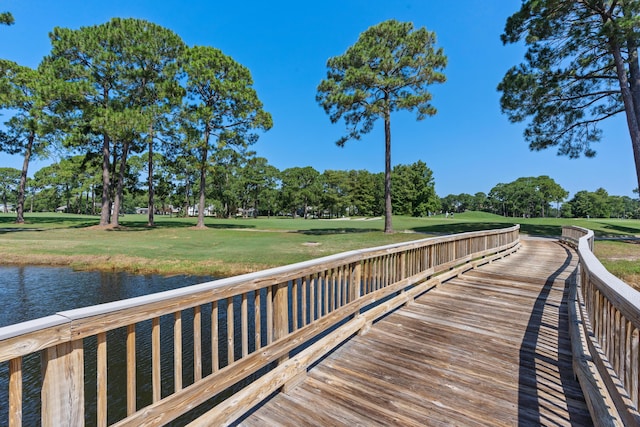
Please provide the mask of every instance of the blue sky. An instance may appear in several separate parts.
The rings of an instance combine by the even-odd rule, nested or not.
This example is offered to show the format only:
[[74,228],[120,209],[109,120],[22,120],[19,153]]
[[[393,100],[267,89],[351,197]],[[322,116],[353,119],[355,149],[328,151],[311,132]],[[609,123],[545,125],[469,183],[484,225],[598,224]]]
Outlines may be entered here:
[[[523,125],[510,123],[500,111],[497,86],[508,68],[522,61],[523,46],[503,46],[499,38],[507,17],[519,9],[520,0],[461,0],[455,1],[416,0],[230,1],[207,0],[189,1],[148,0],[0,0],[0,11],[10,11],[16,20],[15,26],[0,28],[0,56],[34,68],[50,50],[48,34],[55,26],[75,28],[103,23],[113,17],[131,17],[145,19],[173,30],[189,45],[210,45],[220,49],[251,70],[259,97],[273,117],[274,125],[253,148],[280,170],[295,166],[311,166],[320,171],[328,169],[364,169],[380,173],[384,168],[383,122],[378,122],[374,130],[360,141],[350,141],[343,149],[334,145],[345,129],[343,124],[333,124],[315,99],[317,85],[326,76],[326,59],[343,53],[366,28],[392,18],[434,31],[449,60],[446,83],[431,87],[438,114],[419,123],[413,114],[400,112],[392,116],[392,164],[409,164],[421,159],[433,171],[438,195],[487,192],[498,183],[510,182],[520,177],[548,175],[571,193],[603,187],[611,194],[633,196],[632,190],[637,186],[630,141],[623,116],[605,123],[603,141],[594,147],[598,153],[595,158],[574,160],[556,155],[555,149],[532,153],[522,138]],[[0,153],[0,166],[21,167],[21,158]],[[47,163],[41,161],[32,163],[30,174]]]

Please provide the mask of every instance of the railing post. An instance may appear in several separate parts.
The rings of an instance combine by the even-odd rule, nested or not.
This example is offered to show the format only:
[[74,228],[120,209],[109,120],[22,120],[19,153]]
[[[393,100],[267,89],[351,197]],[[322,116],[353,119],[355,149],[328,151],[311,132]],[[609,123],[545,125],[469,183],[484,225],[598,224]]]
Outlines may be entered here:
[[42,405],[42,426],[84,426],[84,360],[82,340],[71,341],[43,350],[41,354],[42,360],[42,391],[41,395]]
[[22,425],[22,409],[23,387],[22,362],[22,356],[9,360],[9,370],[10,374],[9,385],[9,427],[16,427]]
[[350,282],[350,289],[349,302],[353,302],[361,296],[361,286],[362,270],[361,263],[359,262],[353,266]]
[[289,333],[288,308],[288,284],[286,281],[285,283],[281,283],[274,286],[273,299],[273,323],[274,321],[273,330],[273,337],[274,341],[284,337]]

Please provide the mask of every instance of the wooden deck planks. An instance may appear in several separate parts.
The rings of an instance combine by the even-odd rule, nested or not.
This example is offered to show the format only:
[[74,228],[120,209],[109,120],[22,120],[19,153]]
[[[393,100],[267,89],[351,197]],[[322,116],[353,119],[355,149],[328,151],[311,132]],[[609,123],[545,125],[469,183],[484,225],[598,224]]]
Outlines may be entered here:
[[566,281],[570,280],[577,263],[576,255],[556,242],[527,240],[518,253],[455,278],[418,298],[414,303],[392,313],[375,324],[366,335],[354,337],[312,369],[303,383],[286,393],[277,394],[242,421],[241,425],[421,425],[510,426],[521,425],[589,426],[591,422],[580,388],[572,373],[566,309]]

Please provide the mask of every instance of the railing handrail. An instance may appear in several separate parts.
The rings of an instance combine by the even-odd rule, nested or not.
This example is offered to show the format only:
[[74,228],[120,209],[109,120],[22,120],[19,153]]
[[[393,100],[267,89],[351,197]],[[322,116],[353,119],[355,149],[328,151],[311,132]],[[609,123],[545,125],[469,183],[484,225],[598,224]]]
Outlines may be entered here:
[[[327,351],[323,340],[336,341],[335,331],[349,324],[341,333],[347,334],[355,327],[364,327],[392,308],[464,270],[517,250],[519,242],[519,224],[504,229],[469,232],[351,251],[304,262],[111,303],[64,311],[40,319],[0,328],[0,362],[9,361],[11,378],[9,398],[10,415],[9,426],[21,425],[22,389],[22,357],[40,351],[43,366],[42,391],[42,425],[81,424],[84,420],[84,339],[90,337],[97,340],[97,376],[89,381],[97,384],[97,425],[107,425],[107,332],[117,328],[126,328],[126,372],[114,373],[127,378],[127,416],[115,424],[120,425],[159,425],[169,421],[273,363],[295,377],[305,372],[305,365],[319,355],[318,350]],[[136,325],[152,320],[151,338],[153,399],[151,404],[138,409],[136,402]],[[167,330],[173,335],[174,392],[164,397],[161,379],[160,318],[167,319],[172,314],[173,327]],[[182,310],[193,310],[193,383],[183,386]],[[203,375],[202,318],[205,311],[211,312],[211,374]],[[333,327],[339,328],[304,350],[305,346]],[[226,363],[217,358],[225,346],[227,350]],[[274,369],[261,378],[281,373]],[[218,304],[227,312],[221,319]],[[302,350],[285,363],[291,352]],[[294,357],[304,357],[303,362]]]
[[581,345],[573,342],[574,352],[574,368],[589,404],[593,420],[596,425],[640,425],[638,382],[640,371],[640,293],[608,271],[593,253],[594,243],[594,231],[585,228],[574,226],[563,226],[563,240],[575,247],[578,254],[580,271],[579,292],[572,292],[576,306],[575,313],[578,319],[572,320],[571,325],[581,325],[581,331],[572,332],[572,341],[580,336],[584,346],[589,353],[579,356]]

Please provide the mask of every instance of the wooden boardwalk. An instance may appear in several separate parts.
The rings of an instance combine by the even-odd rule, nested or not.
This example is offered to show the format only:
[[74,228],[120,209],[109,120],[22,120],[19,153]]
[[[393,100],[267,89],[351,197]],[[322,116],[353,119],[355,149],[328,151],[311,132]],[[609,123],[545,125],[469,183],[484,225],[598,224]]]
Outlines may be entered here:
[[564,426],[590,426],[591,422],[581,390],[572,373],[566,302],[569,284],[574,278],[577,262],[576,253],[554,241],[525,240],[517,253],[451,280],[424,294],[413,303],[393,312],[376,323],[366,334],[353,337],[311,369],[303,382],[285,393],[276,394],[241,420],[239,424],[247,426],[281,425],[356,426],[392,425],[415,426],[530,426],[541,425]]

